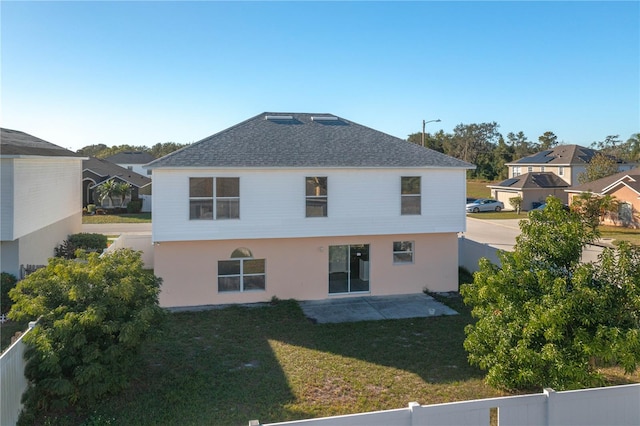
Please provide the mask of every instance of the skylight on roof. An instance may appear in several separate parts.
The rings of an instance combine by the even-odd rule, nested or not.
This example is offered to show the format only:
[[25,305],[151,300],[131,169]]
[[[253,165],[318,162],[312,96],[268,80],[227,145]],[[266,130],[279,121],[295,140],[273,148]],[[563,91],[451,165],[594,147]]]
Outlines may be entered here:
[[293,116],[289,115],[268,115],[264,117],[267,120],[293,120]]
[[337,121],[338,119],[338,117],[332,116],[312,116],[311,119],[313,121]]

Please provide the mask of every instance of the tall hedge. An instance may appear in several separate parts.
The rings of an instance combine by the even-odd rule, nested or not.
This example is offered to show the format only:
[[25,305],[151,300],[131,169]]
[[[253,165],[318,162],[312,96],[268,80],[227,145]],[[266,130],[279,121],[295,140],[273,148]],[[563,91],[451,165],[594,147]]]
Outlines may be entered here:
[[9,314],[10,318],[17,320],[33,320],[40,317],[39,325],[23,339],[29,345],[26,353],[27,365],[25,373],[30,382],[25,398],[26,411],[23,416],[23,423],[27,423],[36,410],[59,409],[77,404],[90,405],[99,401],[102,396],[120,390],[127,385],[130,371],[137,359],[138,350],[143,342],[164,318],[164,311],[157,305],[161,279],[144,270],[140,253],[125,248],[101,258],[95,253],[88,254],[82,262],[53,257],[47,266],[27,276],[9,293],[15,302]]

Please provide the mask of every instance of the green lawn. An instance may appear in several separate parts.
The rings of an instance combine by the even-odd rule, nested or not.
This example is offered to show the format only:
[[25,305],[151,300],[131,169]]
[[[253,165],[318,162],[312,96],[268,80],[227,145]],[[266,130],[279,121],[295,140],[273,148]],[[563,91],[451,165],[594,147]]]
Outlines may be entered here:
[[467,180],[467,197],[472,198],[490,198],[490,190],[486,186],[494,182],[483,180]]
[[[406,407],[411,400],[426,404],[500,396],[505,394],[484,385],[482,372],[469,366],[462,345],[465,325],[471,321],[468,311],[457,298],[449,301],[462,314],[457,316],[335,324],[313,324],[306,319],[296,301],[282,301],[263,307],[234,307],[197,313],[173,313],[157,339],[144,347],[142,364],[132,379],[132,387],[116,396],[104,399],[102,404],[76,416],[50,413],[40,419],[44,424],[59,425],[79,424],[89,416],[90,424],[145,425],[153,424],[214,425],[246,425],[249,420],[257,419],[264,423]],[[614,371],[611,377],[612,384],[640,380],[640,375],[627,378]]]
[[522,212],[518,215],[515,211],[502,211],[500,212],[489,212],[471,213],[467,213],[467,216],[472,218],[492,220],[493,219],[527,219],[527,212]]
[[611,226],[605,226],[601,225],[598,228],[603,238],[612,238],[617,241],[623,240],[628,241],[636,245],[640,245],[640,229],[634,229],[621,227]]
[[118,223],[151,223],[151,213],[139,213],[137,214],[118,214],[96,215],[87,215],[83,216],[82,224],[95,224]]

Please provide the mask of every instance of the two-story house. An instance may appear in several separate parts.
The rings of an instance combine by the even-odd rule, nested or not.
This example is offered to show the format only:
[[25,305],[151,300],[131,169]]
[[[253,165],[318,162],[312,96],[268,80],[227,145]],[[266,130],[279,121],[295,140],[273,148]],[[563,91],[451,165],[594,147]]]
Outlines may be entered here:
[[28,134],[16,130],[0,129],[0,183],[1,187],[0,264],[2,271],[21,277],[21,265],[44,265],[54,254],[54,248],[66,239],[68,235],[81,232],[82,220],[82,201],[81,188],[83,156]]
[[[487,186],[491,189],[491,197],[503,202],[506,208],[510,208],[509,198],[522,197],[522,210],[528,210],[543,202],[547,196],[552,195],[567,203],[567,194],[564,190],[571,186],[578,184],[580,175],[586,172],[587,166],[599,151],[576,145],[561,145],[505,164],[508,169],[508,179],[496,184]],[[632,169],[636,165],[619,159],[615,159],[618,164],[618,170],[623,171]]]
[[153,232],[155,273],[164,279],[159,302],[164,306],[181,306],[268,301],[273,297],[310,300],[353,295],[383,295],[420,293],[426,288],[432,291],[455,291],[458,287],[458,233],[465,230],[466,171],[475,167],[470,164],[330,114],[286,113],[263,113],[150,163],[154,178],[153,205]]
[[145,169],[144,165],[156,159],[154,156],[146,152],[138,151],[123,151],[105,158],[106,161],[116,164],[121,167],[132,171],[141,175],[145,175],[151,178],[151,169]]

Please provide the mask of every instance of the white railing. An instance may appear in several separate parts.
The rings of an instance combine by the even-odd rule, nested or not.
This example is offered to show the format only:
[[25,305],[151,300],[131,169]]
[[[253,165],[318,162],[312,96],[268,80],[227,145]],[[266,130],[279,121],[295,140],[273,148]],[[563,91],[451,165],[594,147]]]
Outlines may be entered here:
[[0,356],[0,425],[5,426],[11,426],[16,424],[22,408],[21,398],[28,385],[28,381],[24,373],[26,363],[24,359],[24,355],[26,347],[22,340],[35,326],[37,322],[29,322],[29,328],[8,348]]
[[[404,409],[400,409],[269,424],[264,426],[355,426],[361,425],[376,426],[394,425],[399,426],[434,425],[447,426],[472,426],[498,424],[502,426],[514,425],[561,426],[640,425],[640,384],[618,386],[559,392],[549,389],[540,394],[536,394],[466,401],[422,406],[414,402]],[[262,425],[256,420],[251,420],[248,425],[255,426]]]
[[153,251],[154,247],[152,243],[150,234],[122,234],[115,240],[111,244],[108,248],[104,250],[103,254],[112,252],[118,249],[125,248],[130,248],[130,249],[142,252],[142,259],[144,264],[144,268],[153,269],[154,265],[154,258]]

